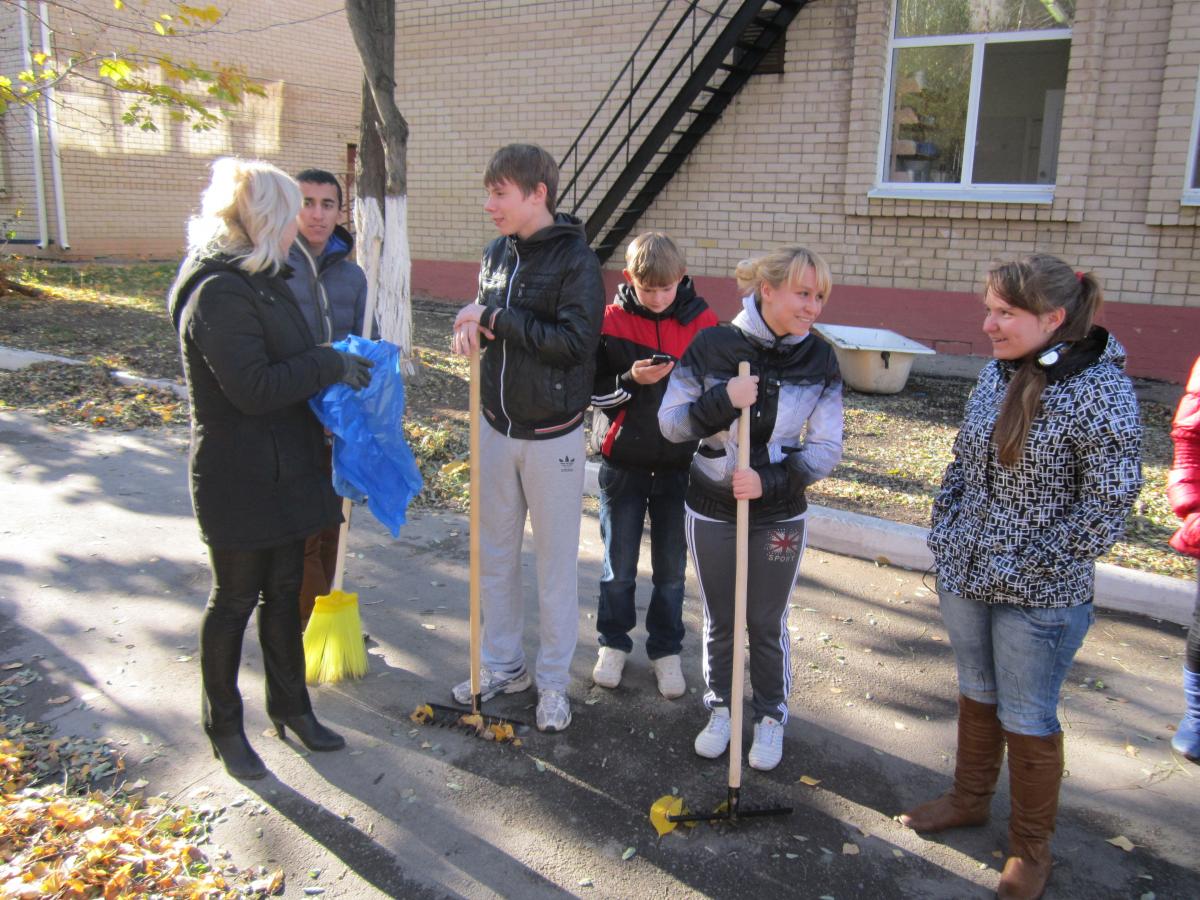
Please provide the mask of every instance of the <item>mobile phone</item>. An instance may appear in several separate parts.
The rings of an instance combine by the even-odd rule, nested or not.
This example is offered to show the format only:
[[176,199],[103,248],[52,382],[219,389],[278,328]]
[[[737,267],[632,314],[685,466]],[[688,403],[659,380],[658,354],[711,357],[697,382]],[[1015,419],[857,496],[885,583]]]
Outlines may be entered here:
[[658,353],[651,355],[651,365],[660,365],[672,362],[674,362],[673,357],[667,354]]

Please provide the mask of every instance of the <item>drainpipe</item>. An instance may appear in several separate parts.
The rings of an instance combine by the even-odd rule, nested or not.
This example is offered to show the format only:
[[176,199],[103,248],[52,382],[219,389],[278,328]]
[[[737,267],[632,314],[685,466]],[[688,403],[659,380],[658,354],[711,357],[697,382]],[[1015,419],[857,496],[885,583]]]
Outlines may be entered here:
[[[62,166],[57,127],[57,112],[54,99],[54,86],[47,86],[45,93],[47,135],[51,157],[52,180],[55,197],[55,207],[59,247],[64,251],[71,249],[68,235],[62,172]],[[52,56],[51,32],[48,23],[48,2],[41,0],[39,7],[41,22],[41,34],[42,52],[48,56]]]
[[[37,211],[38,215],[39,238],[37,245],[39,249],[45,249],[49,243],[44,178],[41,149],[41,138],[36,105],[30,104],[28,108]],[[28,12],[26,2],[22,0],[18,4],[19,27],[23,62],[24,67],[28,70],[33,68],[30,34],[28,24]]]

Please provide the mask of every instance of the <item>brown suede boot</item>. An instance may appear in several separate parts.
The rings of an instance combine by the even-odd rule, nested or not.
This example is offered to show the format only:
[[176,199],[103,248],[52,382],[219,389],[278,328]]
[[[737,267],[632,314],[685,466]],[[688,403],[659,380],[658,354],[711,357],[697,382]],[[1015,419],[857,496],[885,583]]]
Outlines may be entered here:
[[1011,811],[1009,830],[1009,855],[1000,878],[997,895],[1004,900],[1035,900],[1042,896],[1052,868],[1051,840],[1055,827],[1064,762],[1063,737],[1062,732],[1046,737],[1022,735],[1005,731],[1009,752]]
[[982,825],[989,819],[991,801],[999,774],[1004,751],[1004,734],[997,716],[996,706],[982,703],[959,695],[958,744],[954,784],[949,792],[938,798],[927,802],[901,815],[898,820],[904,825],[920,832],[937,832],[956,827]]

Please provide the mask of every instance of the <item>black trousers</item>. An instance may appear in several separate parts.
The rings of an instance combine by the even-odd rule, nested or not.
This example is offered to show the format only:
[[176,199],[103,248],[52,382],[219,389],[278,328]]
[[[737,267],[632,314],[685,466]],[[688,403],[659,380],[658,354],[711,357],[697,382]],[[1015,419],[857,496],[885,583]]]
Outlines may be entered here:
[[258,632],[264,661],[267,712],[273,719],[305,714],[312,710],[305,683],[305,670],[298,601],[303,568],[305,542],[301,540],[274,547],[247,551],[209,548],[213,582],[201,627],[200,649],[203,691],[202,706],[206,733],[223,736],[242,732],[243,707],[238,681],[243,636],[251,614],[257,609]]

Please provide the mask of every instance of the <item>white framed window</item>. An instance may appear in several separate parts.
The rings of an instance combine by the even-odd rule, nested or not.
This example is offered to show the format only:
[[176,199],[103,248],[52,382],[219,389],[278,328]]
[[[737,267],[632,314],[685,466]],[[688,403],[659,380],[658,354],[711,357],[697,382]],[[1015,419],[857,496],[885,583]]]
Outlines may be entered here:
[[1181,205],[1188,206],[1200,206],[1200,79],[1198,79],[1196,97],[1194,103],[1193,118],[1190,136],[1188,166],[1185,184],[1181,199]]
[[1047,203],[1053,201],[1075,0],[895,0],[877,177],[871,197],[1002,202]]

